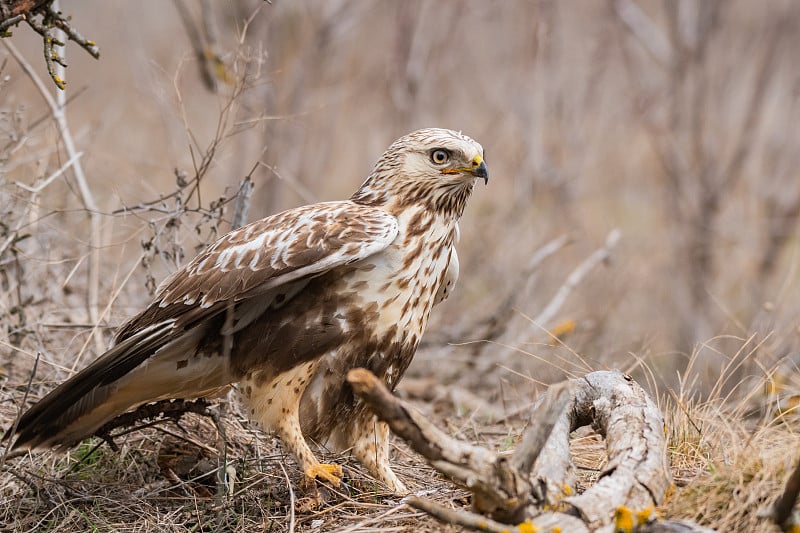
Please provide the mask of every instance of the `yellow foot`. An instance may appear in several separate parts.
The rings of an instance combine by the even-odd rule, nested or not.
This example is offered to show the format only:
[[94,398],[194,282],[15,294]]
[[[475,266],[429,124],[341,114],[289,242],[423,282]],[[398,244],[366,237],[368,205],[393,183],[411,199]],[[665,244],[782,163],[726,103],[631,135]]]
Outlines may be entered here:
[[339,486],[343,473],[340,465],[320,463],[306,468],[305,473],[306,477],[310,479],[321,479],[329,483],[335,487]]

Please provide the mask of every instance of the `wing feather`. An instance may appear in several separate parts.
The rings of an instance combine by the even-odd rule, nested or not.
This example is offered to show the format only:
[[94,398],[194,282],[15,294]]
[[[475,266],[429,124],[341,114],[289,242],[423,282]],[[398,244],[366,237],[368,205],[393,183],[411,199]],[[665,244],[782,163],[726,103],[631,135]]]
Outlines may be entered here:
[[321,203],[289,210],[246,225],[220,238],[184,267],[165,280],[158,288],[155,300],[146,310],[122,327],[117,336],[118,342],[149,324],[179,318],[178,328],[217,313],[227,303],[248,299],[297,280],[318,275],[336,267],[362,260],[388,247],[398,234],[398,220],[382,210],[345,201]]
[[[383,211],[347,201],[316,204],[286,211],[245,226],[224,236],[164,282],[157,291],[156,299],[147,309],[120,328],[113,348],[49,394],[21,418],[14,447],[68,445],[90,434],[106,421],[141,403],[169,397],[194,397],[228,384],[232,378],[228,357],[191,357],[208,338],[231,334],[246,326],[270,304],[271,294],[300,292],[312,278],[336,267],[364,259],[388,247],[398,234],[397,219]],[[233,322],[228,326],[218,318],[228,309],[234,310]],[[236,315],[234,303],[252,299],[241,307],[240,316]]]

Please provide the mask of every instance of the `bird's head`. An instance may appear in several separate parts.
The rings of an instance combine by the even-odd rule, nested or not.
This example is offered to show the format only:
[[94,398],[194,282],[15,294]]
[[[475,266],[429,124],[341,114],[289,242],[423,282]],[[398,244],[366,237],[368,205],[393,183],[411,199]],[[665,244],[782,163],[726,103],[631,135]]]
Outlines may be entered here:
[[369,177],[351,199],[356,202],[377,205],[384,205],[391,209],[401,209],[412,203],[423,204],[434,210],[460,217],[476,180],[481,179],[488,184],[488,174],[482,146],[471,138],[452,130],[431,128],[419,130],[402,137],[393,143],[379,159]]

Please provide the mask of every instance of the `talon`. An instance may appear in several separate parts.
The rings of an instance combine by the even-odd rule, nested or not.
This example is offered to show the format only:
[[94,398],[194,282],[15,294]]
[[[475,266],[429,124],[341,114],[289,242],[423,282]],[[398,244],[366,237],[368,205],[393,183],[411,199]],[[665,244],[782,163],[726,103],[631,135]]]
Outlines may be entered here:
[[343,473],[340,465],[332,464],[324,464],[320,463],[306,468],[305,473],[306,477],[312,479],[322,479],[337,488],[340,484]]

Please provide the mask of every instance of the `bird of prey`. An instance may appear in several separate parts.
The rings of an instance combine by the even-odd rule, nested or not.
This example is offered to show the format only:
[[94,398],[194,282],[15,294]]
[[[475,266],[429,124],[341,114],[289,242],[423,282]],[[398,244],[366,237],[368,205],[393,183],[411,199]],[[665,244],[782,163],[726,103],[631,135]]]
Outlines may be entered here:
[[454,246],[459,236],[458,223],[478,177],[489,183],[481,145],[462,133],[444,129],[422,129],[398,139],[383,154],[366,180],[349,200],[320,203],[287,210],[229,232],[164,281],[148,307],[119,328],[111,349],[34,405],[18,420],[14,449],[68,448],[89,436],[108,421],[143,404],[163,399],[203,397],[236,383],[250,418],[278,436],[298,461],[306,476],[338,484],[342,475],[340,466],[320,463],[308,445],[309,441],[351,452],[378,479],[398,493],[406,489],[389,466],[388,429],[355,396],[345,377],[351,368],[366,367],[393,388],[409,366],[426,326],[432,307],[447,296],[458,276],[458,260]]

